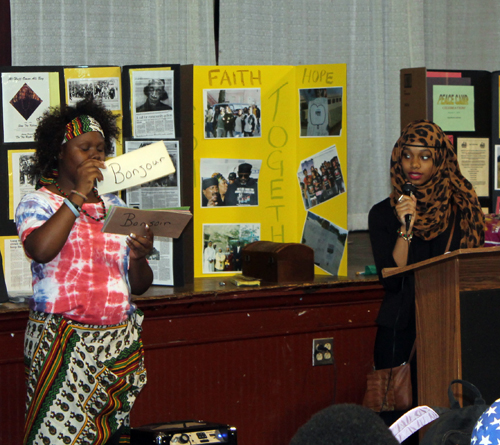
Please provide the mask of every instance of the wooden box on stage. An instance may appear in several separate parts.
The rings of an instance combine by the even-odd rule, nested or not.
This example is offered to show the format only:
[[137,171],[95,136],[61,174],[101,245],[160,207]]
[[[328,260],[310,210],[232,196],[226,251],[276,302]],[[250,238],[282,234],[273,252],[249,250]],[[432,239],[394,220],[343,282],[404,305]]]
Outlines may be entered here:
[[242,272],[244,276],[258,278],[266,282],[287,283],[312,281],[314,278],[314,252],[312,248],[303,244],[295,243],[276,243],[268,241],[258,241],[245,246],[242,250]]

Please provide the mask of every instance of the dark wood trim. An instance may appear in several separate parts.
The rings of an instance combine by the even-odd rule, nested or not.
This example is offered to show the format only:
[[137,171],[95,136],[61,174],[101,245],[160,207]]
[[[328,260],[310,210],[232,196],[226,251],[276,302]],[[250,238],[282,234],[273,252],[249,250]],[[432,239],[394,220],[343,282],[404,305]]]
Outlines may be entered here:
[[10,0],[0,0],[0,66],[9,66],[12,64],[11,39],[11,25],[10,4]]

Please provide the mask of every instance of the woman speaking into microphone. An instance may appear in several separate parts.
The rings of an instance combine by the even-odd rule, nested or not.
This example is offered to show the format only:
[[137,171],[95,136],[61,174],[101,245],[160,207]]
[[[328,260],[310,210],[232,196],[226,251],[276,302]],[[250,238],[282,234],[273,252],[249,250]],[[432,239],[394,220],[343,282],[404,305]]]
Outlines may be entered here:
[[[375,369],[392,368],[408,361],[416,337],[415,318],[415,295],[413,274],[383,278],[381,272],[383,268],[400,267],[415,263],[461,248],[478,247],[484,245],[484,216],[477,196],[472,185],[461,173],[452,144],[441,128],[432,122],[425,120],[420,120],[408,124],[395,144],[392,152],[390,168],[392,191],[389,197],[372,207],[369,214],[369,232],[375,263],[385,294],[376,322],[378,326],[374,352]],[[416,376],[414,368],[411,375]]]

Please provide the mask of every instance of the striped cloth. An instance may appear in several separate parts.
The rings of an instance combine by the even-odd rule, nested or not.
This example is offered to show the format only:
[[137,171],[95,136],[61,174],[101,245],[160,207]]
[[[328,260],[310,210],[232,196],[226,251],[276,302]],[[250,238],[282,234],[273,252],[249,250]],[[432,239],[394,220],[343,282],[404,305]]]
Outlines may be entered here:
[[91,132],[95,131],[100,133],[104,140],[105,136],[101,126],[97,120],[91,116],[87,115],[80,115],[67,124],[66,125],[66,130],[64,138],[62,144],[87,132]]
[[127,321],[117,325],[105,326],[83,325],[58,315],[31,311],[26,331],[24,352],[27,383],[26,418],[23,444],[68,444],[103,445],[120,427],[124,426],[120,443],[130,443],[129,413],[137,396],[147,380],[143,357],[143,346],[140,337],[143,314],[139,311],[132,314]]

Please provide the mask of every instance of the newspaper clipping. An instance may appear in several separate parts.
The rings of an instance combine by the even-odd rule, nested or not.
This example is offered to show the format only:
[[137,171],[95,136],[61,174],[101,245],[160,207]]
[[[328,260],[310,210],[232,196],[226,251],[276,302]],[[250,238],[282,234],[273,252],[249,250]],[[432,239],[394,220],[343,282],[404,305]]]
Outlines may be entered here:
[[6,285],[9,297],[18,297],[25,296],[27,297],[32,295],[32,285],[31,262],[26,256],[20,240],[18,237],[13,238],[7,237],[3,237],[4,260],[5,278]]
[[24,196],[26,194],[35,191],[36,182],[39,179],[31,174],[30,170],[35,152],[34,148],[26,151],[10,150],[8,151],[9,163],[9,193],[10,197],[9,201],[10,205],[9,212],[9,218],[13,221],[15,211],[20,201]]
[[[145,183],[140,186],[127,189],[127,195],[126,199],[129,206],[144,209],[150,209],[176,207],[180,206],[180,190],[179,186],[180,182],[179,173],[179,145],[178,141],[163,141],[175,167],[176,171],[171,174],[150,182]],[[128,153],[147,145],[159,141],[125,141],[125,152]]]
[[[180,198],[179,155],[179,141],[164,141],[165,145],[175,167],[176,171],[172,174],[127,190],[126,202],[128,206],[143,209],[148,209],[178,207],[180,206]],[[148,260],[154,275],[153,285],[173,285],[173,244],[171,238],[161,237],[155,236],[153,249],[148,256]],[[125,151],[129,152],[158,141],[125,141]]]
[[173,271],[173,243],[171,238],[155,236],[153,248],[147,257],[150,266],[153,272],[154,279],[153,280],[153,285],[167,285],[174,286]]
[[162,138],[171,139],[175,138],[174,111],[174,94],[173,89],[174,71],[168,70],[137,70],[132,72],[132,84],[131,88],[133,117],[132,116],[133,137],[138,138]]

